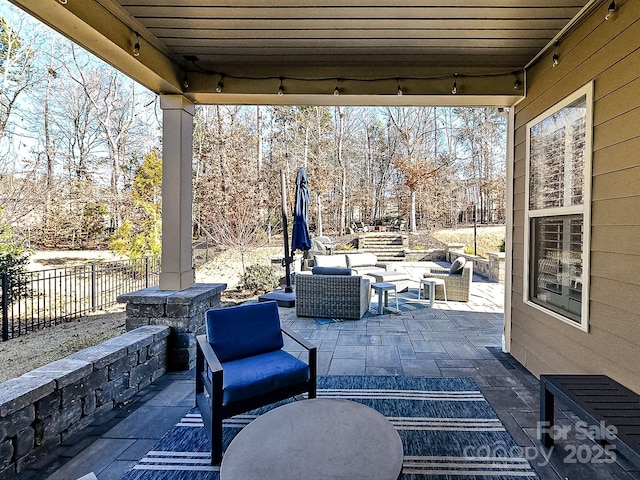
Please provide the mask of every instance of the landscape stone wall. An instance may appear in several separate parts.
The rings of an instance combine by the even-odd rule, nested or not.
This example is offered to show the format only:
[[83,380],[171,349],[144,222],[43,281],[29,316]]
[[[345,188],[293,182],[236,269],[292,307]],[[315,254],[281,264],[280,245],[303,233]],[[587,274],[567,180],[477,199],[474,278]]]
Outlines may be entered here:
[[479,274],[500,283],[504,283],[505,279],[505,253],[501,252],[492,252],[488,253],[488,260],[482,257],[464,253],[464,244],[447,244],[446,249],[421,250],[405,250],[405,260],[410,262],[427,261],[440,261],[453,262],[457,258],[461,256],[474,264],[474,273]]
[[488,253],[488,259],[477,256],[464,253],[464,244],[447,244],[446,261],[452,262],[459,257],[463,257],[468,261],[474,262],[474,272],[500,283],[504,283],[505,279],[505,253],[501,252],[492,252]]
[[8,480],[13,478],[37,459],[39,454],[61,443],[69,436],[90,424],[101,414],[125,403],[140,390],[165,373],[167,362],[167,346],[170,330],[168,326],[145,326],[73,354],[65,358],[36,369],[0,384],[0,480]]

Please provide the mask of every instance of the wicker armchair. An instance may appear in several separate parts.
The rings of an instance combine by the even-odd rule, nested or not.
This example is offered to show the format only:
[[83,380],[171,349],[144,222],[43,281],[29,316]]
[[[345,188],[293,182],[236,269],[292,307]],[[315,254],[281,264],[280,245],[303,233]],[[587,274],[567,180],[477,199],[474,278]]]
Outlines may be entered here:
[[[447,295],[447,300],[460,301],[469,302],[470,288],[473,275],[473,262],[466,262],[461,274],[450,274],[448,269],[433,268],[426,271],[424,275],[425,278],[437,278],[444,279]],[[435,299],[440,300],[444,300],[444,288],[436,284],[435,293]]]
[[369,280],[359,276],[339,275],[313,275],[297,274],[295,278],[295,293],[296,315],[307,317],[360,319],[369,308],[371,292]]

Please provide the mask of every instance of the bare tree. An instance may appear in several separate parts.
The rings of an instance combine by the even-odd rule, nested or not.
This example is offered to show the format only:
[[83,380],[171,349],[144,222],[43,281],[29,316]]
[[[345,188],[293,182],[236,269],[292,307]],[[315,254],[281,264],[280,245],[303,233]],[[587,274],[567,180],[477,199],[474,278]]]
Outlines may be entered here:
[[117,194],[120,186],[121,169],[124,164],[129,142],[127,136],[135,119],[136,93],[130,82],[126,87],[122,74],[114,70],[109,71],[87,68],[87,61],[79,57],[76,53],[76,48],[72,48],[71,52],[74,63],[75,70],[68,70],[69,75],[84,91],[86,98],[95,110],[94,121],[101,126],[102,134],[108,149],[108,157],[110,161],[110,187],[113,194]]
[[42,73],[37,69],[35,60],[40,51],[37,45],[39,39],[38,35],[25,36],[22,31],[26,29],[24,20],[18,19],[9,24],[6,19],[0,17],[0,138],[4,135],[11,116],[15,109],[19,97],[25,92],[41,81]]

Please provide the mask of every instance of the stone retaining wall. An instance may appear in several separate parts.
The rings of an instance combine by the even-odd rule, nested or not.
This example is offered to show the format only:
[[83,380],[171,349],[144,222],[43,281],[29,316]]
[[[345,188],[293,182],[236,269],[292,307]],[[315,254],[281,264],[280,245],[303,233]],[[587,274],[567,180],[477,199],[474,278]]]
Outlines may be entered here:
[[446,261],[453,262],[456,258],[461,256],[474,263],[474,272],[500,283],[504,283],[505,275],[505,253],[501,252],[492,252],[488,253],[488,259],[481,257],[464,253],[464,244],[447,244]]
[[167,361],[167,345],[170,329],[165,326],[146,326],[131,331],[24,374],[19,377],[0,384],[0,480],[10,479],[36,460],[39,453],[59,444],[72,434],[92,423],[99,415],[127,401],[140,390],[165,373]]
[[415,250],[405,249],[405,260],[409,262],[429,261],[433,262],[442,261],[446,261],[446,251],[442,249]]
[[438,249],[418,251],[419,250],[405,250],[405,259],[412,262],[423,261],[442,261],[453,262],[456,258],[461,256],[474,263],[474,272],[500,283],[504,283],[505,277],[505,253],[499,252],[492,252],[488,253],[488,259],[481,257],[464,253],[464,244],[448,244],[446,249]]

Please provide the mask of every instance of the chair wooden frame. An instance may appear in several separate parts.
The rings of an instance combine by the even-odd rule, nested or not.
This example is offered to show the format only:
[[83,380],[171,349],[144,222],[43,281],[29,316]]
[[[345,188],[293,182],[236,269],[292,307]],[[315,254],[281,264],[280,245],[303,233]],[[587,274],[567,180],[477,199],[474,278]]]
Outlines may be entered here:
[[285,327],[280,326],[282,332],[304,348],[308,353],[308,362],[310,374],[308,381],[295,384],[284,388],[227,405],[223,405],[223,368],[207,339],[206,335],[197,335],[196,376],[196,405],[200,410],[206,433],[211,445],[211,465],[218,465],[222,459],[222,444],[223,420],[238,414],[304,393],[308,391],[308,398],[316,398],[317,362],[317,347]]

